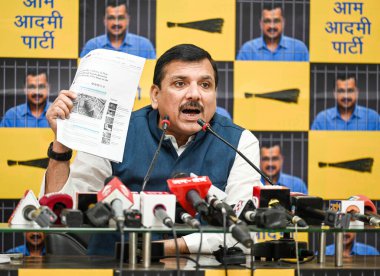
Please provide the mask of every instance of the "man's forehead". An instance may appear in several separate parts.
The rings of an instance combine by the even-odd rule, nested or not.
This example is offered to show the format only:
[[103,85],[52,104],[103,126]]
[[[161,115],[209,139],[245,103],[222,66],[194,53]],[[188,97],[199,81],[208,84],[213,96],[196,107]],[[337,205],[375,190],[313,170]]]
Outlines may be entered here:
[[271,10],[264,9],[262,12],[262,17],[281,17],[282,15],[281,9],[279,8],[275,8]]
[[125,5],[123,4],[115,7],[110,6],[106,7],[106,14],[112,13],[116,13],[121,14],[119,13],[126,14],[127,12],[127,10]]
[[[206,79],[211,79],[215,80],[214,71],[212,66],[209,60],[205,59],[200,61],[190,61],[192,62],[185,61],[175,60],[165,65],[164,70],[164,76],[171,78],[177,78],[175,77],[185,78],[191,75]],[[192,68],[197,70],[191,70]]]
[[34,75],[27,75],[27,81],[45,81],[47,80],[46,75],[45,73],[40,73],[42,74]]
[[356,85],[355,80],[354,78],[350,78],[345,80],[337,79],[336,84],[338,86],[353,86],[351,85],[355,86]]
[[261,148],[262,152],[262,154],[280,154],[280,147],[277,145],[275,145],[271,147],[263,147]]

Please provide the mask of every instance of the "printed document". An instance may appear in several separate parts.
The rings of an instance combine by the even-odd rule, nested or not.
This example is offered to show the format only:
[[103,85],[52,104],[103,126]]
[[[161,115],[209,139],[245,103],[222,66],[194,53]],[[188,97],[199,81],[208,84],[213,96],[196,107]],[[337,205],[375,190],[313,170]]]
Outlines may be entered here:
[[58,141],[70,148],[92,154],[118,162],[122,161],[129,123],[137,89],[144,65],[146,59],[116,51],[101,49],[97,49],[92,51],[82,58],[70,90],[76,93],[77,97],[74,101],[74,105],[69,119],[63,120],[57,119],[57,137]]

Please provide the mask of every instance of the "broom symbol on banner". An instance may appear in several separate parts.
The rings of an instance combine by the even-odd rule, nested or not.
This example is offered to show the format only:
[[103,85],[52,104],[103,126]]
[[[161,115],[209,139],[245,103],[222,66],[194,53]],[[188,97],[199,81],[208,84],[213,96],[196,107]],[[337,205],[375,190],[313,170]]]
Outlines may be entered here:
[[216,18],[212,19],[209,19],[205,20],[197,21],[182,23],[167,22],[167,26],[170,28],[175,27],[181,27],[186,28],[195,29],[212,33],[222,33],[222,29],[224,21],[224,19],[222,18]]
[[7,161],[8,166],[14,166],[18,165],[34,167],[46,169],[48,167],[49,159],[50,158],[42,158],[40,159],[36,159],[23,161],[7,160]]
[[356,171],[361,172],[367,172],[371,173],[374,160],[373,158],[361,158],[363,159],[358,159],[340,162],[332,163],[319,162],[318,165],[320,168],[329,167],[333,167],[347,169]]
[[288,103],[298,103],[298,99],[300,91],[299,89],[285,89],[287,90],[283,90],[271,92],[257,94],[255,93],[245,92],[244,94],[245,98],[250,98],[254,97],[275,100]]

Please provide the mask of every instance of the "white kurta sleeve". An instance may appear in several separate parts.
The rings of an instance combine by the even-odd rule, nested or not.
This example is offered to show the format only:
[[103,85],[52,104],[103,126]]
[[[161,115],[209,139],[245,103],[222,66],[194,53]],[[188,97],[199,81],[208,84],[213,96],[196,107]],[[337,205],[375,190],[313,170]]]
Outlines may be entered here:
[[[227,196],[225,202],[231,205],[236,203],[240,200],[252,199],[253,187],[261,185],[260,176],[240,155],[236,154],[235,160],[230,172],[227,182],[226,190]],[[255,136],[250,131],[246,130],[242,133],[238,146],[238,150],[241,152],[252,162],[259,168],[260,157],[259,142]],[[223,234],[217,234],[205,233],[203,236],[203,240],[201,252],[204,253],[211,253],[219,249],[219,245],[223,245]],[[200,234],[194,233],[183,237],[186,243],[190,253],[197,253],[200,241]],[[231,234],[227,234],[226,245],[230,247],[234,246],[237,242],[232,236]],[[239,246],[247,253],[248,253],[248,249]],[[251,235],[254,240],[254,232]]]

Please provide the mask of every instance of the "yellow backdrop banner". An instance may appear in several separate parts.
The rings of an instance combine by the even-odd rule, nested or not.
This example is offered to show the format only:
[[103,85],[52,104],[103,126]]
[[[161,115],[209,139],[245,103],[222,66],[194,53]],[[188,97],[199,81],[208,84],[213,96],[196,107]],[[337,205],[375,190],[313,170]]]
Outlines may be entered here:
[[183,43],[189,43],[194,44],[208,51],[215,60],[234,60],[235,54],[235,0],[210,0],[206,1],[202,0],[179,0],[175,1],[169,0],[161,0],[157,2],[157,19],[156,23],[157,35],[157,55],[159,56],[172,46]]
[[1,1],[0,8],[0,16],[1,20],[0,29],[0,36],[7,40],[0,44],[0,57],[27,58],[77,58],[78,54],[79,6],[78,0],[53,1],[46,1],[40,0],[34,1],[27,0],[23,1]]
[[143,71],[138,88],[137,94],[136,96],[134,105],[133,110],[136,110],[151,104],[150,97],[150,90],[151,86],[153,83],[153,79],[154,69],[156,62],[156,60],[146,60]]
[[[47,158],[47,150],[50,143],[53,139],[53,132],[49,129],[27,128],[0,128],[0,178],[2,184],[0,190],[1,198],[19,198],[24,194],[25,190],[30,189],[38,196],[42,179],[45,169],[37,166],[43,162],[41,159]],[[21,164],[20,162],[31,161],[31,162]]]
[[378,15],[380,8],[380,1],[376,0],[341,1],[331,0],[326,0],[322,1],[310,1],[310,62],[327,62],[331,63],[335,62],[350,63],[380,63],[379,47],[380,33],[379,30],[380,26],[380,19]]
[[366,195],[372,199],[380,199],[380,189],[377,188],[380,177],[380,152],[379,150],[380,132],[362,132],[340,131],[309,131],[309,159],[308,163],[309,171],[309,194],[322,197],[324,199],[346,199],[351,196],[358,194],[362,194]]
[[234,122],[250,130],[270,131],[307,131],[309,127],[309,63],[301,62],[281,62],[277,63],[269,62],[260,62],[236,61],[234,64]]

